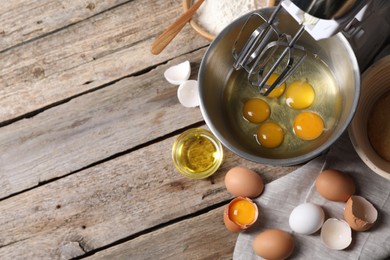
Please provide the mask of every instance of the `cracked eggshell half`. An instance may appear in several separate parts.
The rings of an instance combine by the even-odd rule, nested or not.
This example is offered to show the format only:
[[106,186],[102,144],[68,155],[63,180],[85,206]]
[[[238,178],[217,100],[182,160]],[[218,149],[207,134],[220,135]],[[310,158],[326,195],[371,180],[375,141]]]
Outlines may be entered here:
[[174,85],[179,85],[188,80],[190,76],[191,72],[190,61],[186,61],[179,64],[170,67],[164,72],[164,76],[166,80],[170,83]]
[[344,213],[344,217],[346,221],[353,230],[358,231],[365,231],[369,229],[374,225],[376,221],[378,216],[378,212],[372,204],[367,200],[363,197],[359,196],[351,196],[347,202],[345,206]]
[[191,108],[192,107],[196,107],[200,105],[200,99],[199,92],[198,81],[194,80],[189,80],[184,82],[183,82],[179,87],[177,91],[177,95],[180,103],[185,107]]
[[238,225],[231,220],[230,219],[228,214],[229,206],[226,206],[224,210],[224,222],[225,226],[229,231],[234,233],[238,233],[244,230]]
[[340,220],[335,218],[331,218],[326,220],[322,226],[321,231],[321,240],[328,248],[336,250],[342,250],[346,248],[351,244],[352,240],[352,232],[350,227],[348,223],[343,220]]

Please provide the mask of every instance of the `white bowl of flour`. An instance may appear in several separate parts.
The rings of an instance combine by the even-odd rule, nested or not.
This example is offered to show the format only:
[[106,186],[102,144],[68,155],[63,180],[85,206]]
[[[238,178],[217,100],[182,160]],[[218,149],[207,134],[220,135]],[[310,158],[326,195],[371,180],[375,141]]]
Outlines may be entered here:
[[[275,6],[275,0],[233,0],[235,1],[227,0],[206,0],[197,11],[190,23],[193,28],[202,36],[211,41],[228,25],[237,18],[251,11],[264,7]],[[190,8],[194,1],[192,0],[183,0],[183,6],[185,11]]]

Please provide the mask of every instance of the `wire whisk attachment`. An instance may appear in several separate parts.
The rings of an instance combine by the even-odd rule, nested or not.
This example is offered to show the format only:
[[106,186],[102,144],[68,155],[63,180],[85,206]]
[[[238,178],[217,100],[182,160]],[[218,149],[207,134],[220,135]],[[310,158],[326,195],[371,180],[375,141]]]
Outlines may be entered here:
[[[262,95],[267,96],[274,88],[278,87],[285,82],[290,75],[294,72],[307,56],[305,47],[295,44],[305,30],[302,24],[294,36],[279,31],[278,26],[277,16],[282,7],[280,3],[271,15],[269,19],[265,19],[259,12],[254,12],[247,20],[241,29],[235,41],[232,52],[234,60],[233,67],[237,70],[244,69],[248,74],[248,79],[251,84],[257,87]],[[278,75],[275,81],[269,82],[270,77],[274,72]]]

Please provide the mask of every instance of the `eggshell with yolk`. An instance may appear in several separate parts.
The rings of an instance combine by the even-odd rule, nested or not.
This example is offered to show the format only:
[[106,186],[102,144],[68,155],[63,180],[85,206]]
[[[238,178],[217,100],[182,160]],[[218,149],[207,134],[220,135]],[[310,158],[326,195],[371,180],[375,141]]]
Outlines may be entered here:
[[234,233],[238,233],[244,230],[238,225],[232,221],[230,219],[228,213],[228,206],[226,206],[224,210],[224,218],[223,216],[225,226],[229,231]]
[[[258,217],[259,211],[257,206],[250,198],[242,197],[237,197],[232,200],[226,207],[224,211],[224,222],[227,229],[232,232],[236,233],[244,230],[248,228],[253,225],[256,221]],[[243,223],[235,222],[234,218],[235,216],[233,215],[242,214],[240,213],[246,214],[250,213],[251,214],[253,213],[251,221],[247,223]],[[242,209],[244,208],[238,209],[233,206],[237,203],[242,203],[240,202],[245,202],[247,206],[250,206],[250,210],[253,210],[253,212],[249,211],[249,213],[246,209],[248,208]],[[245,211],[247,212],[242,212]]]

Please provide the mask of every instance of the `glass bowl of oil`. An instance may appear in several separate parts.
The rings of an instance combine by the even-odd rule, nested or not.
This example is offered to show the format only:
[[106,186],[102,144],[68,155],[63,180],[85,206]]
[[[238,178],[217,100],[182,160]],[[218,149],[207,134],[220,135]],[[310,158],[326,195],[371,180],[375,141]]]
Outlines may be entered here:
[[205,129],[199,128],[193,128],[195,129],[190,129],[180,134],[174,143],[172,149],[172,158],[175,166],[181,174],[193,179],[202,179],[210,176],[217,171],[223,160],[223,149],[221,144],[211,132]]

